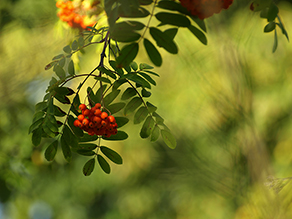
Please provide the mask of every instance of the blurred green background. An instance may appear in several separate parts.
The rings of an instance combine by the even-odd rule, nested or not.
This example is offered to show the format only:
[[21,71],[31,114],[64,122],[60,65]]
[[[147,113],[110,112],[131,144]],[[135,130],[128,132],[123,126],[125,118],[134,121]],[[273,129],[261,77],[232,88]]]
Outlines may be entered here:
[[[106,175],[97,166],[90,178],[82,175],[82,168],[88,158],[74,156],[70,164],[66,163],[61,153],[57,154],[56,161],[49,163],[44,159],[45,141],[37,148],[33,147],[28,131],[34,111],[34,105],[41,100],[53,71],[44,71],[44,66],[73,39],[74,35],[59,24],[56,14],[55,1],[39,0],[0,0],[0,56],[2,63],[0,67],[0,116],[0,219],[69,219],[73,218],[106,219],[165,219],[205,219],[292,218],[290,179],[292,175],[292,125],[291,121],[292,101],[292,46],[279,31],[279,46],[276,52],[272,54],[273,34],[263,34],[263,28],[266,23],[258,14],[250,11],[248,2],[235,1],[230,9],[207,20],[208,34],[208,46],[204,46],[186,30],[179,31],[176,41],[180,49],[179,55],[171,55],[162,51],[164,59],[163,66],[154,70],[160,74],[150,100],[155,105],[176,137],[178,144],[175,150],[168,149],[161,139],[156,144],[139,138],[139,127],[130,123],[124,129],[129,133],[129,139],[123,142],[105,143],[122,155],[125,163],[121,166],[112,165],[112,174]],[[96,50],[91,48],[79,61],[83,73],[92,70],[98,62]],[[292,6],[287,3],[279,3],[280,14],[290,36],[292,36]],[[150,62],[142,51],[136,62]]]

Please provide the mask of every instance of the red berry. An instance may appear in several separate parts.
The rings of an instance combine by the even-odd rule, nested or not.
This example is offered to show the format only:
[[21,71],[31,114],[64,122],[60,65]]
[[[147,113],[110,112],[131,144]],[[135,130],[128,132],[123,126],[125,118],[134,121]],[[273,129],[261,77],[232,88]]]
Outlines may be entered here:
[[104,127],[108,125],[108,124],[107,120],[102,120],[101,123],[102,126]]
[[89,116],[90,114],[90,110],[88,109],[86,109],[82,111],[82,114],[85,116]]
[[82,122],[84,118],[85,118],[83,114],[79,114],[81,115],[78,115],[78,120]]
[[79,127],[79,123],[80,125],[81,123],[78,119],[74,121],[73,125],[77,127]]
[[80,104],[79,107],[80,110],[82,111],[88,108],[86,106],[85,104]]
[[99,109],[101,108],[101,104],[100,103],[96,103],[95,106],[98,110]]
[[95,109],[94,111],[94,115],[99,116],[102,114],[101,110],[99,109]]
[[103,120],[107,119],[108,115],[106,112],[102,112],[100,116],[102,120],[103,118]]
[[101,122],[101,118],[97,116],[94,116],[92,120],[94,124],[100,124]]
[[115,123],[116,121],[114,116],[110,115],[109,117],[108,115],[108,119],[110,123]]
[[84,126],[88,126],[89,124],[89,120],[85,118],[86,119],[83,119],[82,123]]

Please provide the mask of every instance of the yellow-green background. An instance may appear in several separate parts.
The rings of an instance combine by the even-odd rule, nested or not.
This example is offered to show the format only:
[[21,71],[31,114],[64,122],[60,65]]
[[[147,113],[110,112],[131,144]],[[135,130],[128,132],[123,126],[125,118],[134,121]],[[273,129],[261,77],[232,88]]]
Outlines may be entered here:
[[[97,165],[91,176],[85,177],[82,173],[82,167],[88,158],[74,155],[71,163],[66,163],[60,152],[51,164],[44,159],[45,141],[37,149],[32,145],[28,130],[34,111],[34,105],[41,100],[53,71],[44,71],[44,66],[49,63],[52,57],[62,52],[62,48],[71,41],[75,35],[57,22],[55,2],[43,0],[5,0],[0,2],[0,56],[1,60],[0,75],[0,218],[17,219],[67,219],[71,218],[110,219],[165,219],[210,219],[292,218],[290,177],[292,176],[292,126],[291,122],[292,100],[292,67],[291,62],[292,48],[278,28],[279,44],[276,53],[272,53],[273,33],[264,34],[263,29],[267,21],[259,18],[259,14],[249,11],[249,2],[235,1],[229,10],[206,20],[208,31],[208,46],[204,46],[186,30],[180,29],[176,39],[179,50],[179,55],[171,55],[161,50],[163,57],[163,66],[154,70],[160,74],[149,101],[158,107],[158,111],[177,139],[177,147],[174,151],[166,147],[161,139],[154,143],[139,138],[139,125],[129,124],[123,128],[130,135],[127,141],[104,144],[119,152],[125,161],[122,166],[112,165],[112,173],[106,176]],[[80,59],[81,73],[86,73],[93,69],[99,61],[99,49],[92,48]],[[292,36],[292,6],[281,2],[279,6],[281,17],[290,36]],[[137,62],[150,62],[142,48]]]

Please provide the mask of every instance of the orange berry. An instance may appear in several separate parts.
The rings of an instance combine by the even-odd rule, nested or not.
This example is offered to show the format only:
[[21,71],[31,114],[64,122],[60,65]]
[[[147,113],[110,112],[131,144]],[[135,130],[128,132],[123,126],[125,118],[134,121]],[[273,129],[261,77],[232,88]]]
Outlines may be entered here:
[[73,125],[77,127],[80,125],[78,124],[82,124],[81,123],[78,119],[74,121]]
[[101,123],[102,126],[104,127],[108,125],[108,124],[107,120],[102,120]]
[[94,116],[92,120],[94,122],[92,123],[99,124],[101,123],[101,118],[97,116]]
[[88,108],[86,106],[85,104],[80,104],[79,107],[80,110],[82,111]]
[[83,119],[82,123],[84,126],[88,126],[89,124],[89,120],[85,118],[86,119]]
[[99,116],[102,114],[101,110],[99,109],[95,109],[94,111],[94,115]]
[[88,109],[86,109],[82,111],[82,114],[85,116],[89,116],[90,114],[90,110]]
[[110,123],[116,123],[115,117],[111,115],[107,117],[109,118],[108,119]]
[[82,122],[84,118],[85,118],[83,114],[79,114],[81,115],[78,115],[78,120]]
[[100,116],[102,120],[103,119],[107,119],[108,115],[106,112],[102,112]]
[[96,103],[95,106],[96,108],[100,109],[101,108],[101,104],[100,103]]
[[107,132],[106,131],[103,135],[104,137],[109,138],[111,135],[111,133]]
[[95,126],[96,125],[92,122],[89,122],[89,126],[90,128],[94,128]]

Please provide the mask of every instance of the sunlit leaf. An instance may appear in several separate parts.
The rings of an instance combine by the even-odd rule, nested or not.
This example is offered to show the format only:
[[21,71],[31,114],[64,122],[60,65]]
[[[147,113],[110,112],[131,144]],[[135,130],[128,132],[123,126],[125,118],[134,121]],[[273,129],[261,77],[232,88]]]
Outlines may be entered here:
[[126,100],[136,95],[137,93],[135,89],[131,87],[128,87],[124,92],[121,97],[121,100]]
[[176,45],[172,39],[164,32],[163,32],[157,28],[153,27],[151,27],[150,29],[149,27],[150,33],[151,35],[156,42],[159,47],[162,47],[167,51],[172,54],[176,54],[178,53],[178,49]]
[[192,25],[187,28],[194,34],[192,35],[195,35],[198,40],[205,45],[207,45],[207,39],[204,33],[194,26]]
[[124,110],[124,115],[127,115],[135,111],[142,103],[142,101],[140,97],[134,97],[134,98],[130,100],[128,104],[126,106]]
[[163,24],[167,24],[176,26],[181,27],[187,27],[191,25],[191,23],[190,21],[187,17],[180,14],[169,13],[165,12],[160,12],[155,15],[156,19],[158,19]]
[[122,164],[123,162],[122,158],[118,153],[111,149],[107,147],[103,146],[101,146],[100,149],[104,155],[108,158],[113,162],[117,164]]
[[40,144],[42,136],[43,131],[42,127],[39,127],[33,131],[32,138],[32,142],[34,146],[38,146]]
[[136,112],[134,116],[134,124],[138,124],[145,120],[146,116],[147,118],[148,113],[148,109],[144,106],[143,106],[139,108]]
[[91,158],[93,159],[88,160],[85,164],[83,168],[83,174],[86,176],[92,175],[90,174],[93,172],[95,164],[95,158]]
[[158,125],[155,125],[152,132],[151,137],[151,141],[154,142],[157,140],[158,140],[158,139],[160,135],[160,127],[159,129]]
[[107,105],[107,109],[112,113],[110,114],[114,114],[118,112],[124,108],[126,104],[122,102],[117,102],[119,103],[114,103],[108,106]]
[[140,137],[142,138],[146,138],[150,136],[155,124],[155,123],[152,117],[150,116],[148,116],[145,121],[141,129],[140,133]]
[[104,97],[104,103],[107,107],[110,103],[112,103],[114,99],[118,96],[121,90],[113,90],[113,91],[109,93],[109,94]]
[[106,160],[100,155],[98,153],[97,158],[98,162],[103,171],[108,174],[111,172],[110,166]]
[[52,142],[47,148],[45,152],[45,157],[47,161],[51,161],[54,160],[55,156],[57,152],[58,146],[58,140],[56,140]]
[[157,66],[161,66],[162,62],[162,58],[159,52],[156,48],[152,43],[152,42],[145,38],[144,37],[144,42],[143,40],[144,46],[145,48],[149,58],[152,62],[153,64]]
[[176,148],[177,143],[175,138],[170,132],[165,130],[161,130],[161,136],[162,136],[165,143],[168,147],[172,149]]
[[139,49],[139,44],[137,43],[134,43],[127,45],[123,47],[121,51],[119,56],[117,58],[117,66],[120,68],[128,66],[135,58],[137,56]]
[[105,140],[116,141],[119,141],[124,140],[128,138],[128,134],[126,132],[119,130],[118,130],[117,134],[113,135],[112,134],[109,138],[103,137],[101,137]]
[[115,117],[117,125],[118,125],[118,129],[119,128],[125,125],[129,122],[129,119],[125,117]]

